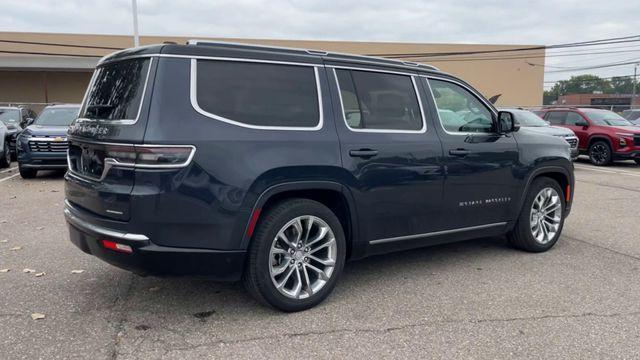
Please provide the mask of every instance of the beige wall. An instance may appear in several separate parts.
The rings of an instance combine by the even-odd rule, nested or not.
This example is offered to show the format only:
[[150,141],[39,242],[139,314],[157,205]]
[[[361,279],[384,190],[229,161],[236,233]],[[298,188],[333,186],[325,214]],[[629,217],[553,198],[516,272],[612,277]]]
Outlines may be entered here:
[[[436,66],[442,70],[458,76],[469,82],[487,97],[502,93],[497,105],[542,105],[544,68],[540,66],[531,66],[526,62],[544,64],[544,50],[532,50],[525,52],[469,55],[471,59],[490,58],[498,56],[517,57],[509,60],[485,60],[455,61],[461,57],[417,58],[407,58],[402,60],[423,62]],[[376,54],[381,56],[397,54],[496,50],[526,47],[534,45],[486,45],[365,42],[279,40],[233,39],[218,39],[217,40],[324,50],[369,55]],[[126,36],[0,32],[0,39],[9,39],[21,41],[57,43],[125,48],[133,46],[133,38]],[[39,72],[15,72],[7,73],[3,71],[0,74],[0,102],[43,99],[43,74]],[[56,72],[47,83],[51,101],[80,101],[88,78],[87,74],[72,72]],[[100,57],[116,50],[60,47],[44,45],[0,43],[0,51],[36,52],[93,55]],[[141,38],[141,44],[153,44],[168,41],[184,43],[189,39],[185,37],[168,37],[146,36]],[[16,55],[4,55],[0,53],[0,68],[3,57]]]

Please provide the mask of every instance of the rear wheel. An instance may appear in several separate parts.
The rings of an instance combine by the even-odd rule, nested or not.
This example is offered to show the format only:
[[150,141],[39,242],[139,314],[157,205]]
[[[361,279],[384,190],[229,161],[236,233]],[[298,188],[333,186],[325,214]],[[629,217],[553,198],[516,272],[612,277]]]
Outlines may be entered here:
[[10,150],[7,139],[5,140],[3,148],[2,156],[0,158],[0,168],[5,168],[10,166],[11,158]]
[[564,222],[564,218],[565,202],[562,191],[559,185],[555,180],[545,177],[541,177],[534,180],[526,197],[521,213],[518,218],[515,227],[508,235],[508,239],[512,245],[523,250],[531,252],[543,252],[549,250],[557,241],[561,233]]
[[612,153],[610,145],[605,141],[595,141],[589,148],[589,158],[592,164],[599,166],[603,166],[607,165],[611,162],[612,158]]
[[343,269],[346,251],[345,236],[339,220],[331,210],[319,202],[306,199],[291,199],[280,203],[269,209],[260,221],[250,247],[247,264],[243,278],[246,288],[257,300],[280,310],[290,312],[308,309],[323,301],[332,291]]
[[22,178],[25,179],[31,179],[36,177],[37,175],[37,170],[35,169],[25,168],[19,165],[19,172]]

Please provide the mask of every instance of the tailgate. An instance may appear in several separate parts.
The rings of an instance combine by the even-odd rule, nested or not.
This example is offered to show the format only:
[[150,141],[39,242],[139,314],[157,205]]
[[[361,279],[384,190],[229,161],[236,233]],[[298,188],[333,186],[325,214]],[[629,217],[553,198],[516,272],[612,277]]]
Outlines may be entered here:
[[124,147],[142,143],[147,122],[147,116],[153,81],[152,77],[155,65],[152,57],[141,57],[130,59],[118,59],[99,64],[94,73],[77,120],[72,125],[69,130],[69,140],[68,161],[69,171],[67,175],[66,196],[71,203],[97,215],[117,220],[127,221],[130,217],[130,201],[134,183],[134,168],[111,167],[105,156],[107,147],[122,146]]

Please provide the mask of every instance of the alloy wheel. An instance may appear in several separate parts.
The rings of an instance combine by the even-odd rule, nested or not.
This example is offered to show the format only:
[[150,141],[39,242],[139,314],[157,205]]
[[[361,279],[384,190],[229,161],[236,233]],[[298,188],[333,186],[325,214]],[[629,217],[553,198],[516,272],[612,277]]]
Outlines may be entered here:
[[540,244],[546,244],[554,239],[560,227],[562,216],[562,204],[560,196],[554,188],[546,187],[538,193],[533,202],[530,213],[530,227],[533,238]]
[[599,143],[592,146],[590,153],[590,155],[593,160],[596,164],[602,164],[606,163],[607,160],[609,155],[609,151],[606,145]]
[[272,282],[278,291],[287,297],[295,299],[305,299],[320,291],[331,277],[335,268],[337,256],[337,245],[333,231],[325,221],[315,216],[306,215],[297,217],[290,221],[281,228],[273,240],[269,255],[269,269]]

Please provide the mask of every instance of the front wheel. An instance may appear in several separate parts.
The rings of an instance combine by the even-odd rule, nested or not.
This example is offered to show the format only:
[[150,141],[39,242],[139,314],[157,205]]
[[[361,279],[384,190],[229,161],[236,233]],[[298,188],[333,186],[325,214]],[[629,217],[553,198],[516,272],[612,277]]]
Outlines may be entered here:
[[3,148],[2,156],[0,158],[0,168],[5,168],[10,166],[11,158],[10,151],[8,143],[9,142],[5,140]]
[[282,202],[269,209],[260,220],[249,250],[246,269],[243,278],[246,288],[257,300],[280,310],[290,312],[308,309],[323,301],[332,291],[342,271],[345,259],[346,245],[344,233],[340,222],[334,213],[321,203],[307,199],[290,199]]
[[611,163],[612,157],[612,151],[610,146],[607,142],[603,141],[595,141],[589,148],[589,158],[592,164],[599,166],[603,166],[607,165]]
[[25,179],[31,179],[36,177],[37,175],[37,170],[35,169],[25,168],[19,165],[19,172],[22,178]]
[[508,235],[508,239],[512,245],[523,250],[531,252],[543,252],[549,250],[557,241],[563,228],[564,220],[565,202],[562,190],[559,185],[555,180],[545,177],[541,177],[534,180],[526,197],[521,213],[518,218],[515,227]]

